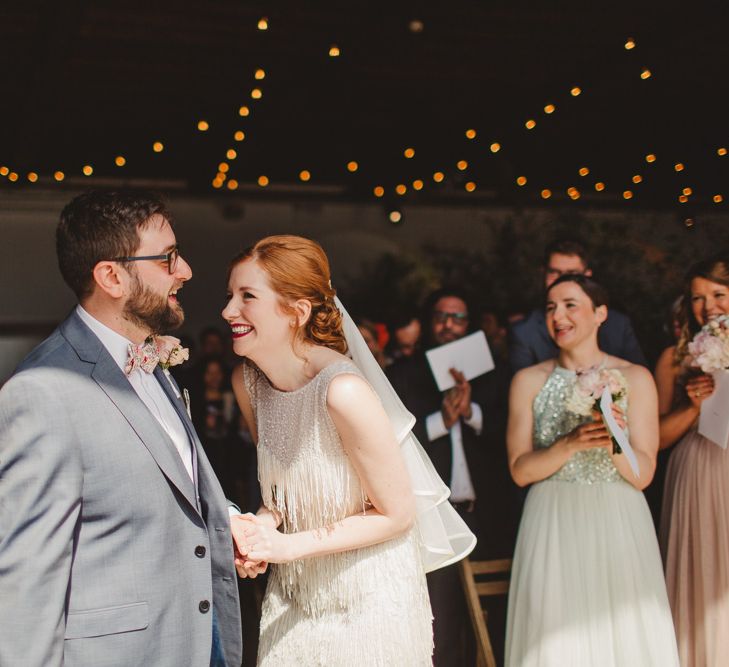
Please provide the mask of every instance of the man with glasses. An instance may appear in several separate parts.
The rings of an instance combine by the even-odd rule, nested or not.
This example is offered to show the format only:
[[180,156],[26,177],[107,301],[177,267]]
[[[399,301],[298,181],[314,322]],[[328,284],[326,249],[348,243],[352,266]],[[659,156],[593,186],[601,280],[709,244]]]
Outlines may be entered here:
[[240,614],[227,502],[190,421],[179,388],[156,360],[150,338],[181,326],[184,316],[177,294],[193,272],[180,254],[167,210],[160,198],[144,192],[92,192],[77,197],[64,209],[55,235],[60,272],[80,303],[58,329],[26,358],[0,392],[0,665],[88,667],[95,665],[187,665],[236,666],[241,664]]
[[[479,539],[475,554],[479,557],[505,557],[510,555],[514,531],[512,510],[515,498],[506,463],[504,440],[508,386],[508,374],[502,366],[469,382],[459,372],[454,372],[455,387],[441,394],[423,351],[388,367],[387,374],[394,388],[407,408],[417,419],[413,430],[451,491],[450,501]],[[428,574],[428,584],[434,618],[435,665],[473,664],[472,638],[457,564]],[[445,344],[461,338],[471,331],[471,310],[466,292],[458,287],[445,287],[430,295],[423,310],[426,348]]]
[[[510,365],[513,372],[557,356],[559,350],[547,332],[544,307],[540,306],[534,310],[524,319],[514,324],[510,332],[508,348]],[[593,276],[585,246],[578,241],[571,239],[557,239],[547,246],[544,256],[543,276],[545,290],[560,276],[566,274],[581,274],[587,276]],[[635,335],[630,319],[625,314],[610,308],[608,318],[601,326],[598,335],[600,349],[607,353],[646,367],[646,360]]]

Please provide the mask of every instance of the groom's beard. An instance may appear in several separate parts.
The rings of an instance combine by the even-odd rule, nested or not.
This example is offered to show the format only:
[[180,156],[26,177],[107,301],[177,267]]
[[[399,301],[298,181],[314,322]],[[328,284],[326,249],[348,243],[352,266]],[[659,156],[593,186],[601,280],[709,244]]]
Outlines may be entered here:
[[137,276],[135,275],[131,294],[125,305],[123,314],[126,319],[141,328],[149,330],[153,334],[160,334],[180,327],[184,321],[184,313],[182,307],[177,303],[171,305],[166,296],[160,296],[142,285]]

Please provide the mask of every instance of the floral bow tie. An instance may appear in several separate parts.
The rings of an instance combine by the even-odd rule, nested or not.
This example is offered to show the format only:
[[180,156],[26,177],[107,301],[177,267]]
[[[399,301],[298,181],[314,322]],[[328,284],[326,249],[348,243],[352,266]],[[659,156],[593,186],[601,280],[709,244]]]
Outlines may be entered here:
[[158,364],[163,370],[188,360],[190,351],[180,345],[180,340],[171,336],[149,336],[142,344],[128,344],[128,358],[124,371],[128,375],[138,368],[147,373],[152,373]]

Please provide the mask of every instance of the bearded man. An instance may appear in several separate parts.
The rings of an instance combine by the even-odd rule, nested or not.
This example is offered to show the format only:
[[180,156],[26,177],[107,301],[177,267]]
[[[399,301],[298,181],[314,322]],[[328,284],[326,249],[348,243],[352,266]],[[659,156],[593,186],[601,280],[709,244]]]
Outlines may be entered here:
[[0,394],[0,665],[85,667],[135,665],[173,666],[192,665],[238,666],[241,662],[240,616],[228,506],[191,423],[181,393],[164,366],[171,361],[169,348],[156,360],[164,345],[155,337],[181,325],[184,317],[177,293],[193,272],[180,254],[166,207],[157,196],[142,192],[91,192],[75,198],[62,212],[56,235],[59,271],[80,302],[66,320],[25,359]]

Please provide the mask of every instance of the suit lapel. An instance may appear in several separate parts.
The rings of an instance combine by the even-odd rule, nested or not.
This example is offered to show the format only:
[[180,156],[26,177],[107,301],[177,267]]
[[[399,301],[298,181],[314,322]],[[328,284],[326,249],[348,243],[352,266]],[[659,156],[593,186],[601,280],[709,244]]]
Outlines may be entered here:
[[187,410],[176,382],[174,386],[178,389],[179,398],[176,394],[171,384],[174,380],[171,375],[167,375],[158,365],[155,369],[154,374],[157,380],[178,414],[186,430],[191,443],[192,453],[193,476],[195,487],[198,488],[198,451],[202,446],[189,416]]
[[194,486],[174,445],[157,421],[135,391],[121,370],[101,342],[76,315],[74,314],[61,325],[61,332],[83,360],[95,364],[91,374],[92,378],[116,406],[152,456],[162,472],[174,485],[193,507],[197,508],[196,496]]
[[[160,383],[179,415],[189,435],[192,445],[194,480],[198,495],[203,503],[201,507],[203,518],[207,521],[208,517],[206,508],[210,507],[211,503],[217,503],[224,498],[218,479],[207,457],[188,413],[184,401],[180,395],[179,399],[171,385],[172,381],[180,394],[179,387],[171,375],[167,376],[159,366],[154,371],[155,376]],[[224,505],[220,505],[217,510],[225,513]]]

